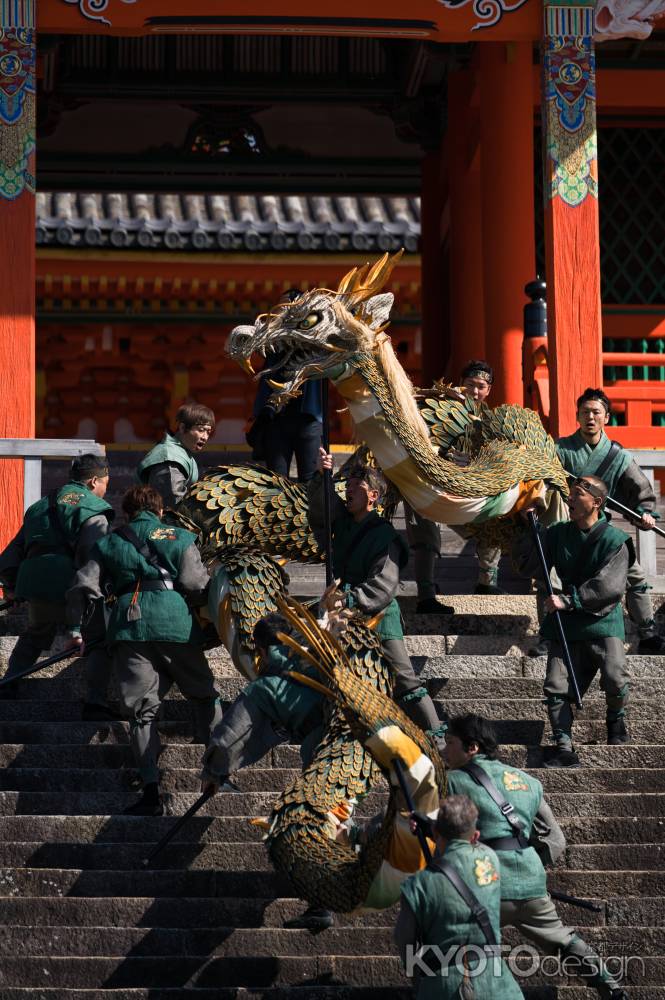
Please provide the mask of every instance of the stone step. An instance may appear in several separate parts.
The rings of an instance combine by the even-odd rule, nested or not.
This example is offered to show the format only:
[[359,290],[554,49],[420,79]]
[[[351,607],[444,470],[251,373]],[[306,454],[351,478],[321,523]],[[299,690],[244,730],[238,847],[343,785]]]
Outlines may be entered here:
[[[89,926],[185,928],[250,927],[281,927],[284,921],[300,913],[303,905],[298,899],[246,899],[238,898],[216,899],[189,897],[63,897],[51,896],[15,898],[0,895],[3,919],[7,926],[24,927],[33,925],[38,914],[40,927]],[[665,911],[661,897],[620,897],[606,901],[599,899],[591,900],[602,910],[598,914],[558,902],[557,907],[565,923],[586,926],[665,926]],[[397,906],[385,910],[375,911],[352,917],[336,915],[335,926],[356,928],[375,927],[393,928],[398,910]]]
[[[112,769],[133,767],[133,758],[129,744],[62,744],[55,746],[36,744],[0,744],[0,768],[40,768],[49,769],[72,768],[103,768]],[[632,744],[620,746],[609,746],[602,744],[578,745],[578,753],[584,767],[610,767],[617,770],[628,768],[665,768],[665,744]],[[162,769],[197,768],[201,763],[203,745],[187,743],[169,743],[164,746],[159,761]],[[501,745],[500,758],[509,765],[531,769],[542,767],[543,748],[539,746],[529,747],[518,745]],[[283,744],[269,751],[262,760],[250,766],[252,770],[259,767],[298,768],[301,762],[299,746]]]
[[[303,987],[290,985],[285,987],[276,987],[254,989],[245,987],[205,988],[188,986],[184,988],[133,988],[76,990],[40,987],[38,1000],[185,1000],[190,997],[199,1000],[413,1000],[413,989],[409,986],[400,987],[396,985],[385,987],[378,986],[310,985]],[[521,985],[524,1000],[597,1000],[597,993],[580,986],[553,985],[529,986]],[[631,1000],[663,1000],[665,996],[665,987],[651,986],[646,989],[627,987],[627,994]],[[3,1000],[35,1000],[36,995],[33,989],[7,988],[2,993]]]
[[[146,853],[146,846],[144,842],[102,843],[15,842],[5,841],[0,844],[0,868],[37,867],[50,868],[54,867],[96,869],[138,868]],[[268,871],[271,867],[265,847],[262,843],[204,843],[198,844],[171,844],[164,849],[156,862],[160,868],[179,869],[185,864],[194,869],[216,868],[220,871],[238,872],[262,870]],[[554,867],[581,870],[613,871],[639,869],[654,871],[665,870],[665,844],[596,844],[570,845]]]
[[[7,722],[2,725],[2,742],[9,744],[30,744],[57,745],[62,744],[127,744],[129,739],[126,722],[102,723],[72,722],[68,723]],[[536,702],[530,717],[511,719],[502,718],[495,705],[489,701],[482,704],[483,713],[496,721],[496,731],[500,743],[520,743],[531,747],[549,741],[549,730],[543,706]],[[663,741],[663,725],[651,712],[652,717],[647,721],[629,718],[631,740],[636,743],[661,745]],[[588,720],[581,716],[576,723],[574,733],[576,743],[606,743],[606,726],[602,718]],[[191,736],[191,725],[184,721],[159,723],[159,731],[163,743],[181,743]],[[452,709],[448,702],[435,700],[440,716]],[[478,709],[478,701],[467,703],[467,710]],[[455,708],[460,711],[458,702]]]
[[[286,877],[264,867],[259,870],[235,872],[214,869],[148,870],[138,869],[126,870],[116,867],[109,870],[35,867],[7,868],[0,870],[0,897],[19,898],[70,897],[87,898],[132,897],[239,898],[243,900],[270,898],[291,899],[297,894]],[[635,897],[662,897],[665,892],[665,870],[587,870],[558,868],[548,878],[548,887],[584,898],[609,900],[615,906],[623,905],[627,899]]]
[[[616,792],[638,791],[665,792],[665,768],[626,768],[608,771],[606,767],[586,767],[573,769],[552,769],[546,768],[532,771],[542,782],[546,796],[553,791]],[[74,791],[93,786],[97,793],[119,792],[127,788],[132,777],[127,770],[69,768],[56,773],[49,768],[11,767],[0,771],[0,791],[43,792],[56,778],[59,792]],[[257,767],[240,770],[234,778],[242,792],[271,792],[276,795],[298,778],[299,771],[293,768]],[[164,792],[194,792],[200,785],[200,768],[165,770],[160,783]]]
[[[132,986],[169,987],[218,987],[222,983],[259,988],[305,984],[312,986],[329,984],[331,980],[340,984],[355,986],[404,986],[407,982],[403,975],[397,958],[391,955],[364,955],[360,962],[357,956],[284,956],[203,957],[180,955],[161,955],[157,957],[97,957],[45,957],[32,963],[18,957],[0,959],[0,986],[21,982],[23,988],[30,987],[37,989],[57,983],[62,989],[118,988]],[[625,981],[629,986],[665,985],[665,957],[653,956],[628,965]],[[545,979],[537,974],[528,979],[529,985],[558,985],[560,979]]]
[[[4,841],[15,842],[42,840],[46,843],[142,843],[155,842],[170,830],[173,824],[173,817],[128,817],[119,815],[110,817],[37,816],[33,817],[8,816],[0,817],[0,833]],[[665,819],[658,817],[607,817],[565,818],[560,821],[569,844],[627,843],[654,843],[661,839],[665,830]],[[260,842],[263,832],[251,823],[252,816],[224,817],[208,817],[194,816],[174,838],[173,843],[215,843]]]
[[[79,723],[81,716],[81,704],[76,701],[29,701],[2,699],[0,703],[0,722],[48,722]],[[542,700],[542,690],[536,689],[530,697],[511,697],[489,696],[482,710],[487,717],[504,720],[522,720],[540,716]],[[435,679],[427,683],[436,703],[442,704],[450,715],[464,714],[478,709],[479,696],[469,690],[466,697],[456,698],[449,695],[445,679]],[[665,698],[654,697],[648,698],[630,697],[630,717],[633,722],[642,719],[651,719],[656,714],[665,715]],[[187,701],[166,699],[162,707],[163,722],[189,722],[191,718],[191,706]],[[588,719],[605,719],[606,707],[605,696],[591,693],[584,698],[584,717]],[[227,695],[222,689],[222,702],[225,707],[231,704]],[[4,727],[0,734],[5,742]],[[238,685],[237,695],[243,688]]]
[[[175,955],[205,959],[233,959],[238,955],[260,959],[277,955],[299,958],[327,956],[392,956],[395,952],[392,927],[364,927],[361,934],[354,928],[333,926],[324,934],[312,935],[305,931],[292,931],[277,927],[244,928],[234,925],[230,927],[202,928],[164,928],[157,926],[130,928],[105,925],[97,927],[66,926],[58,928],[35,926],[2,928],[7,956],[26,959],[52,957],[85,958],[89,956],[121,957],[131,952],[131,958],[160,956],[166,960]],[[585,938],[606,953],[638,953],[642,958],[663,957],[663,936],[660,928],[638,927],[594,927],[585,929]],[[516,932],[507,931],[504,938],[506,944],[517,944],[520,939]]]

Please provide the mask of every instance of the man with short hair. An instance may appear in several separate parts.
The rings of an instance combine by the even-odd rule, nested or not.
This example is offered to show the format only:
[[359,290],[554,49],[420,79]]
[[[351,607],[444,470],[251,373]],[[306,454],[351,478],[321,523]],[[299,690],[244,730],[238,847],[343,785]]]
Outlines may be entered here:
[[[386,490],[385,480],[378,469],[363,466],[352,470],[346,485],[346,504],[333,491],[331,509],[333,552],[333,570],[336,581],[326,592],[322,600],[323,607],[331,611],[357,610],[369,617],[383,613],[376,630],[395,676],[394,699],[412,720],[436,739],[442,739],[446,726],[440,722],[430,695],[417,678],[405,646],[399,607],[395,598],[398,589],[400,569],[406,564],[408,557],[406,544],[390,523],[375,511]],[[333,457],[321,448],[319,454],[319,474],[310,481],[308,491],[310,524],[320,545],[324,545],[323,488],[322,470],[333,468]]]
[[[638,530],[648,530],[655,525],[658,515],[655,509],[656,499],[653,487],[629,452],[618,443],[608,438],[605,431],[611,417],[611,402],[601,388],[587,388],[577,400],[577,414],[578,430],[570,436],[560,438],[556,444],[557,452],[566,471],[575,478],[584,478],[590,475],[597,475],[606,483],[609,496],[640,514],[640,519],[634,522]],[[650,588],[640,565],[636,560],[629,568],[626,595],[626,610],[639,631],[639,654],[660,653],[665,652],[665,641],[658,633],[651,599],[648,592]]]
[[107,632],[120,687],[121,701],[130,721],[130,742],[144,786],[143,798],[124,812],[129,815],[163,815],[163,805],[159,790],[158,757],[160,750],[157,722],[162,702],[175,682],[194,708],[194,741],[206,744],[222,713],[214,679],[203,650],[204,635],[189,606],[203,606],[209,579],[191,532],[162,524],[163,503],[160,495],[151,486],[134,486],[126,492],[121,503],[128,523],[98,541],[87,564],[80,569],[67,595],[67,618],[74,633],[77,629],[88,601],[98,599],[107,587],[114,597]]
[[162,496],[165,508],[174,508],[188,490],[199,479],[199,471],[194,455],[201,452],[215,428],[215,417],[213,411],[207,407],[196,403],[187,403],[178,409],[175,420],[177,430],[173,433],[166,431],[163,440],[149,451],[138,466],[136,476],[138,482],[152,486]]
[[[29,507],[20,530],[0,556],[0,578],[5,586],[6,596],[28,603],[28,629],[19,638],[9,659],[6,678],[34,665],[42,651],[50,649],[55,638],[65,627],[65,595],[78,568],[85,564],[95,543],[109,531],[115,512],[104,498],[109,484],[109,467],[105,456],[83,454],[72,461],[68,482]],[[83,626],[86,643],[95,645],[86,658],[86,692],[82,718],[86,721],[110,720],[119,717],[108,707],[107,694],[112,664],[104,642],[103,603],[100,599],[93,607]],[[15,689],[13,684],[5,687],[5,692]]]
[[[599,669],[607,706],[607,724],[608,744],[615,745],[630,742],[624,718],[630,688],[624,645],[624,623],[621,598],[625,590],[628,570],[635,558],[632,540],[604,517],[603,508],[608,488],[597,476],[587,475],[572,482],[569,498],[570,520],[538,528],[548,567],[556,569],[564,592],[547,597],[543,605],[547,614],[540,631],[550,641],[544,692],[556,749],[545,766],[579,766],[579,759],[573,748],[571,704],[575,698],[559,641],[554,613],[559,612],[581,696],[585,693]],[[517,570],[540,580],[543,576],[538,552],[531,532],[525,526],[514,542],[513,560]],[[535,507],[522,511],[524,518]]]
[[496,852],[501,872],[501,926],[513,926],[548,955],[558,955],[577,964],[587,985],[595,988],[603,1000],[627,1000],[627,994],[611,976],[601,959],[585,941],[570,928],[564,926],[547,891],[546,874],[542,863],[551,864],[563,853],[566,844],[564,836],[544,796],[541,783],[523,770],[507,765],[496,759],[498,743],[494,724],[479,715],[469,714],[450,719],[444,756],[448,771],[448,794],[468,796],[478,809],[478,826],[481,841]]
[[468,994],[476,1000],[516,1000],[523,995],[497,948],[500,943],[501,872],[497,856],[492,849],[480,843],[477,828],[478,810],[469,797],[455,794],[442,800],[434,827],[437,855],[429,866],[407,879],[401,886],[401,906],[394,934],[402,963],[408,969],[418,951],[422,956],[413,963],[418,973],[414,984],[417,1000],[455,1000]]

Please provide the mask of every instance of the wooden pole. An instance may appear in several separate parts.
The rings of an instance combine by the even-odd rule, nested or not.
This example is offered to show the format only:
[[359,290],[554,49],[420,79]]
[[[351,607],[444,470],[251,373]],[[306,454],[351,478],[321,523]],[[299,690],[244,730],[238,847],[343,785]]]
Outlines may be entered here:
[[505,402],[522,405],[523,398],[522,358],[524,286],[535,274],[532,46],[530,42],[484,42],[477,46],[480,84],[480,109],[484,311],[485,319],[486,355],[495,372],[492,400],[493,406]]
[[469,106],[475,78],[470,71],[456,71],[448,75],[448,141],[450,209],[450,284],[451,356],[446,375],[453,381],[458,380],[461,370],[468,360],[485,358],[485,323],[483,297],[482,215],[481,209],[480,158],[477,123],[478,112]]
[[[33,437],[35,429],[35,347],[34,324],[35,302],[35,49],[34,8],[31,0],[21,0],[17,3],[0,5],[1,26],[0,55],[4,91],[13,91],[11,100],[0,101],[0,334],[0,438]],[[23,512],[23,473],[21,461],[6,460],[2,465],[0,481],[0,550],[4,547],[21,525]]]
[[542,112],[544,151],[545,275],[547,283],[551,409],[550,431],[555,437],[572,433],[575,428],[575,400],[586,387],[602,386],[602,321],[601,316],[595,70],[593,35],[594,4],[581,2],[566,4],[559,0],[556,4],[545,2],[542,50]]

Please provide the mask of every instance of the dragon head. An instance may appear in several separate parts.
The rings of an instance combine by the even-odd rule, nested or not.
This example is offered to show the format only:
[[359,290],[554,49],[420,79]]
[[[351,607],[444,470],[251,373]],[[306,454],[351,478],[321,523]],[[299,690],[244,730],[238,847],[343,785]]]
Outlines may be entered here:
[[253,354],[270,355],[269,364],[256,377],[262,377],[274,372],[279,381],[268,379],[275,391],[270,398],[271,405],[278,409],[300,394],[301,387],[306,380],[331,377],[343,367],[355,353],[372,352],[379,343],[387,324],[394,299],[393,293],[380,293],[402,255],[401,251],[392,256],[385,254],[375,264],[356,267],[346,274],[335,291],[323,288],[310,289],[293,301],[282,303],[256,319],[254,326],[245,325],[234,328],[227,344],[227,354],[250,374],[255,375],[251,360]]

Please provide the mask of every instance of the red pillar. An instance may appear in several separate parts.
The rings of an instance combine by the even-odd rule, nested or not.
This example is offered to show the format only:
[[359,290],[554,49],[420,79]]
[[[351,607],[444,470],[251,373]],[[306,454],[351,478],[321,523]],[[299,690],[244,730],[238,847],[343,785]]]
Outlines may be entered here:
[[[5,141],[0,146],[0,324],[0,437],[34,437],[35,389],[34,316],[35,288],[35,210],[34,201],[35,89],[35,41],[33,24],[15,24],[6,20],[1,24],[0,51],[4,86],[13,91],[13,100],[5,105],[0,101],[0,127]],[[0,549],[4,546],[20,526],[23,512],[23,485],[22,462],[2,459],[0,463]],[[8,18],[19,10],[25,15],[31,11],[32,5],[28,2],[21,4],[4,4],[1,9]]]
[[495,369],[495,385],[492,396],[493,405],[503,402],[521,404],[523,399],[522,358],[524,284],[535,277],[533,116],[532,69],[532,47],[530,42],[508,43],[482,42],[477,45],[480,85],[481,163],[484,309],[487,359]]
[[474,82],[473,73],[459,70],[448,75],[448,148],[450,221],[450,300],[451,356],[446,375],[452,380],[457,381],[462,368],[468,360],[485,358],[485,324],[483,296],[482,224],[480,169],[480,151],[478,147],[477,111],[471,108],[470,103]]
[[427,152],[423,158],[421,171],[421,286],[423,387],[427,387],[443,375],[450,352],[449,321],[446,310],[447,292],[443,270],[441,239],[441,220],[443,205],[441,155],[438,150]]
[[598,204],[598,178],[595,101],[595,61],[593,39],[594,8],[580,3],[575,6],[544,7],[542,118],[544,135],[545,262],[548,308],[548,344],[551,403],[550,431],[554,436],[567,435],[575,429],[575,401],[586,386],[602,386],[602,333]]

